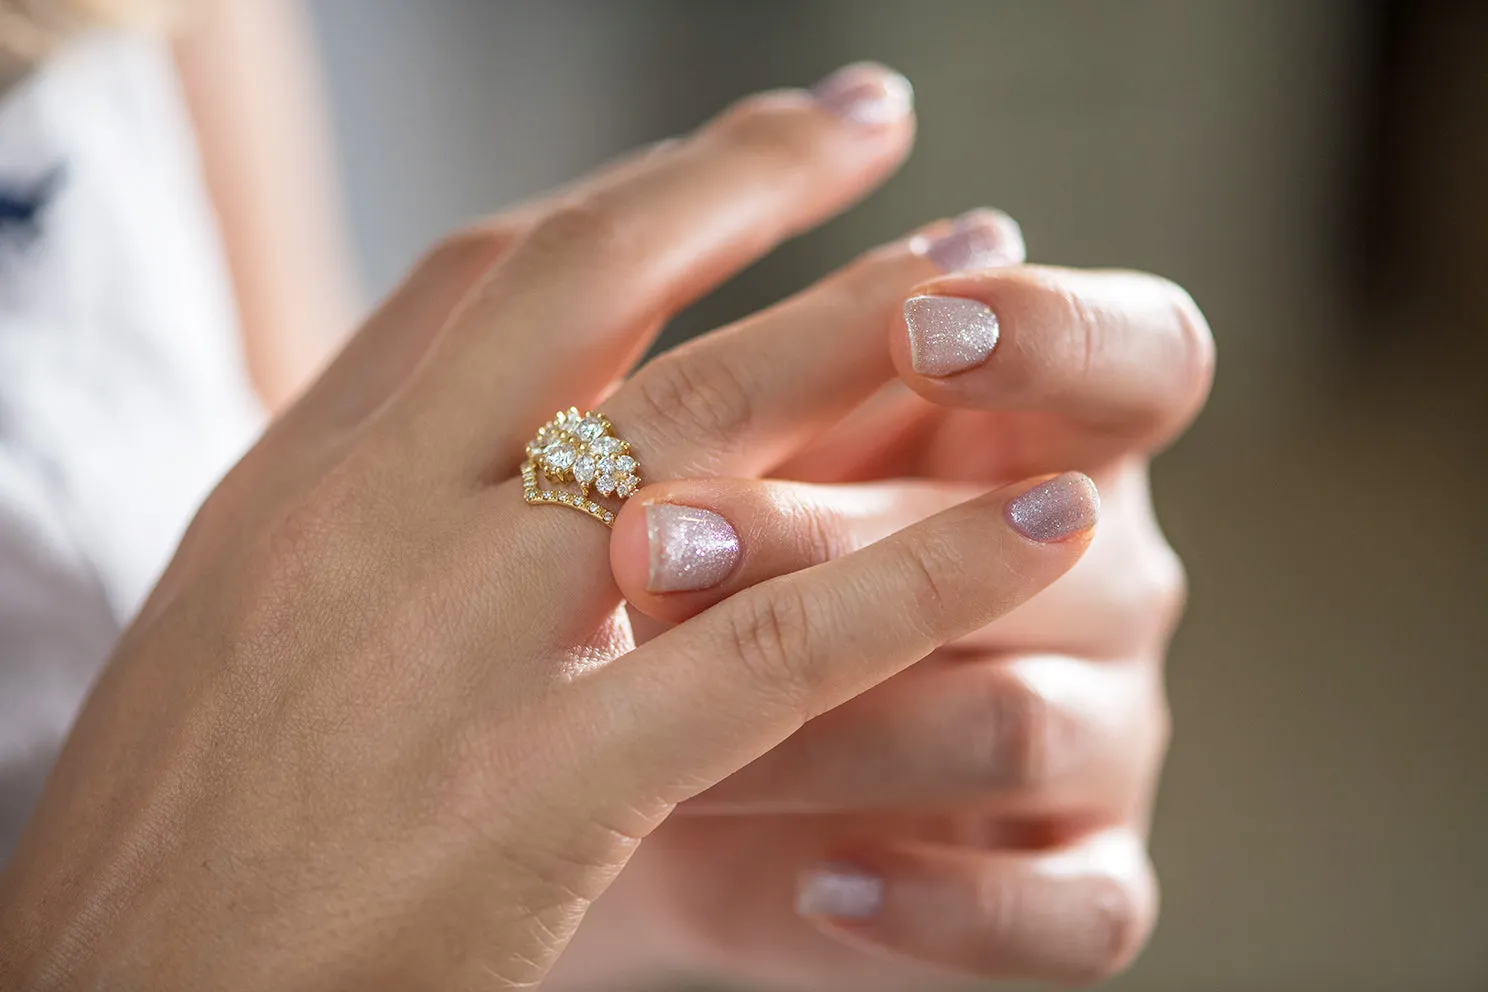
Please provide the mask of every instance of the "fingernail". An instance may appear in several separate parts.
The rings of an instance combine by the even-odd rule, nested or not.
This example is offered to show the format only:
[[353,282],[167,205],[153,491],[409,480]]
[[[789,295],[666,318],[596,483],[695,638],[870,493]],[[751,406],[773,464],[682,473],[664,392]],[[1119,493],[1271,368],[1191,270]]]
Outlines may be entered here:
[[648,590],[652,592],[693,591],[712,587],[724,580],[737,565],[740,555],[740,543],[737,533],[725,518],[709,510],[667,503],[653,503],[646,506],[649,559]]
[[1093,526],[1098,521],[1100,505],[1098,492],[1091,478],[1077,472],[1069,472],[1034,487],[1009,501],[1006,507],[1006,515],[1013,528],[1029,539],[1044,543],[1056,542]]
[[909,115],[913,106],[913,88],[904,76],[880,64],[869,62],[858,62],[839,69],[816,84],[810,91],[822,106],[841,117],[858,124],[876,126],[891,123]]
[[922,295],[909,298],[904,305],[904,315],[908,331],[912,369],[919,374],[939,377],[958,373],[982,364],[991,354],[999,339],[999,321],[990,308],[979,301],[960,297]]
[[795,905],[796,912],[802,916],[826,916],[847,919],[865,919],[877,914],[883,900],[884,884],[882,879],[849,866],[837,864],[823,864],[807,870],[799,879]]
[[1000,210],[978,209],[964,214],[956,220],[951,230],[937,237],[917,236],[909,244],[910,251],[928,258],[945,273],[968,270],[998,267],[1019,264],[1027,255],[1020,227],[1014,219]]

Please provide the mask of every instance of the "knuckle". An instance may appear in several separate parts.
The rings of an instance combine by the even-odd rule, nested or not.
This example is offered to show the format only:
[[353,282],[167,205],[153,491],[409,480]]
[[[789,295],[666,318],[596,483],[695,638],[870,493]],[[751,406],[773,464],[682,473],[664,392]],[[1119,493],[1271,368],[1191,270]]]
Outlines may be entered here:
[[904,597],[916,605],[911,618],[919,622],[919,633],[931,636],[938,644],[946,638],[940,635],[955,633],[941,631],[942,621],[948,610],[960,604],[964,581],[958,582],[958,578],[966,574],[963,565],[963,552],[948,539],[908,532],[897,542],[899,575],[895,577]]
[[841,514],[830,508],[808,505],[803,501],[788,509],[786,524],[787,533],[794,535],[796,543],[795,554],[796,567],[803,568],[837,559],[855,550],[860,543],[852,537],[848,523]]
[[478,273],[494,265],[513,241],[513,233],[498,225],[483,225],[464,228],[447,234],[428,249],[416,267],[417,272],[441,276],[461,276],[472,273]]
[[1058,736],[1055,725],[1057,718],[1050,700],[1026,680],[1004,675],[992,681],[984,701],[989,717],[987,724],[993,730],[992,757],[988,764],[1000,784],[1021,787],[1042,783],[1050,778],[1057,761],[1054,751]]
[[812,703],[821,688],[823,674],[813,652],[811,608],[806,599],[788,584],[777,584],[762,594],[736,597],[725,615],[726,656],[742,669],[745,681],[758,694],[796,714],[802,722],[816,714]]
[[784,112],[777,101],[767,93],[740,101],[722,115],[714,126],[713,134],[725,143],[730,153],[747,159],[751,165],[774,173],[794,170],[812,161],[819,140],[826,132],[825,121],[813,115]]
[[1148,771],[1154,775],[1158,773],[1171,744],[1173,733],[1173,723],[1172,708],[1166,694],[1159,685],[1154,692],[1149,714],[1148,726],[1150,733],[1147,757]]
[[706,439],[714,450],[724,454],[735,447],[753,415],[752,387],[737,366],[708,356],[700,350],[693,348],[692,353],[678,352],[655,360],[635,379],[634,386],[644,409],[642,421],[675,438]]
[[594,196],[571,198],[543,216],[523,244],[522,251],[542,261],[558,258],[567,259],[579,258],[606,266],[619,265],[634,257],[630,243],[633,239],[620,211],[614,205]]
[[1168,637],[1177,626],[1186,607],[1188,591],[1186,572],[1180,557],[1165,541],[1157,541],[1151,549],[1134,563],[1131,579],[1135,586],[1135,600],[1138,609],[1149,618],[1151,629],[1157,637]]

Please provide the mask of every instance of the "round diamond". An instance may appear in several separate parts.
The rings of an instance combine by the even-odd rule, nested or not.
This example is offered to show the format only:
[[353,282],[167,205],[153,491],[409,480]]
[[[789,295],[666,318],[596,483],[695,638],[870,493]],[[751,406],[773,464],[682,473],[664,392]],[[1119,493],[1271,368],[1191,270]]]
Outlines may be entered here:
[[575,480],[583,484],[587,484],[592,481],[596,474],[596,468],[595,459],[591,456],[586,454],[578,456],[573,465],[573,475]]
[[596,488],[603,494],[607,496],[615,492],[617,484],[617,480],[611,474],[601,474],[596,481]]
[[598,473],[611,475],[618,474],[615,459],[607,456],[598,459],[597,467]]
[[621,455],[615,459],[614,463],[616,471],[623,473],[633,473],[637,466],[635,459],[628,455]]
[[622,498],[627,498],[637,489],[638,481],[634,475],[621,475],[616,482],[616,495]]

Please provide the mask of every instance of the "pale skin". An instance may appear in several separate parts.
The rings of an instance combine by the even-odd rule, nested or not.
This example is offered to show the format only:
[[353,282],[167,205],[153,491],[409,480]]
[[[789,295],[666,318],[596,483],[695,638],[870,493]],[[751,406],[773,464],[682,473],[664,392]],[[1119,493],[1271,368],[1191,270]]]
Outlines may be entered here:
[[[477,988],[602,986],[672,970],[807,987],[902,988],[953,976],[1088,979],[1121,967],[1143,942],[1157,908],[1144,827],[1167,733],[1159,662],[1181,601],[1181,571],[1150,515],[1145,463],[1202,405],[1213,361],[1207,330],[1185,293],[1154,277],[1018,266],[945,275],[909,239],[882,247],[797,297],[624,376],[665,317],[785,237],[827,217],[879,183],[909,150],[913,121],[845,122],[795,90],[751,97],[693,135],[457,235],[436,248],[212,497],[94,694],[0,891],[0,974],[41,986]],[[601,406],[642,455],[650,485],[627,503],[612,533],[571,511],[525,507],[512,474],[533,427],[567,404]],[[643,507],[652,500],[710,508],[748,535],[740,565],[714,589],[648,593]],[[947,380],[918,377],[907,365],[902,300],[927,289],[996,303],[1005,337],[987,364]],[[1048,473],[1088,470],[1102,489],[1102,523],[1055,542],[1030,541],[1009,527],[1004,505]],[[869,868],[886,879],[882,909],[868,920],[802,919],[791,908],[796,880],[825,860]]]

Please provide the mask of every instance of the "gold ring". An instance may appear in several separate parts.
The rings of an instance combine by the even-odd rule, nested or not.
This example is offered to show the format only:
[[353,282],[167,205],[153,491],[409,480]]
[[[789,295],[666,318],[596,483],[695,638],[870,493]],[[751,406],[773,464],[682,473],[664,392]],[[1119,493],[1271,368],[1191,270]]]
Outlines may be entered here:
[[[581,413],[571,406],[542,427],[526,447],[527,457],[521,468],[525,501],[530,504],[567,506],[585,513],[611,527],[616,513],[590,496],[591,487],[602,497],[612,498],[621,503],[640,487],[640,467],[627,442],[615,436],[613,426],[606,416],[597,412]],[[576,487],[559,489],[560,484]],[[539,474],[545,486],[539,484]]]

